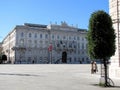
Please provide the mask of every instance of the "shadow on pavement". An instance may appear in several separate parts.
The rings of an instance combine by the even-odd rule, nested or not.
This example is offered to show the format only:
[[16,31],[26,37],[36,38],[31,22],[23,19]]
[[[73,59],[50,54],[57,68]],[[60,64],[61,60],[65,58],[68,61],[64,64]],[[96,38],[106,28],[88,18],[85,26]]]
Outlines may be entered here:
[[28,74],[24,74],[14,73],[16,74],[10,73],[0,73],[0,75],[9,75],[22,76],[38,76],[40,75]]
[[120,86],[113,86],[107,87],[101,86],[98,84],[92,84],[93,86],[97,86],[103,88],[120,88]]

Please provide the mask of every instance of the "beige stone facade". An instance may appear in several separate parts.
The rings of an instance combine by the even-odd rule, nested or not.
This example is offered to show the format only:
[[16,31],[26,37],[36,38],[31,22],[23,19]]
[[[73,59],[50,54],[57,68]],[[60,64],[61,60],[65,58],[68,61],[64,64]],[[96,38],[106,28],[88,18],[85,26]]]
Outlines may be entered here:
[[109,13],[111,17],[113,22],[113,26],[115,30],[116,36],[116,51],[114,56],[112,57],[111,57],[110,72],[110,76],[113,77],[119,77],[120,79],[120,26],[119,28],[120,24],[119,21],[120,23],[119,19],[120,21],[120,0],[109,0]]
[[0,55],[2,52],[2,43],[0,43]]
[[48,63],[70,63],[74,64],[81,63],[89,63],[90,61],[90,60],[87,54],[87,44],[86,35],[87,31],[83,29],[79,29],[79,28],[67,25],[67,23],[66,22],[62,22],[61,25],[53,24],[48,25],[34,24],[26,23],[23,25],[17,25],[4,39],[2,43],[3,48],[3,52],[7,55],[8,59],[8,62],[19,64],[18,63],[32,64],[30,63],[39,63],[43,64]]

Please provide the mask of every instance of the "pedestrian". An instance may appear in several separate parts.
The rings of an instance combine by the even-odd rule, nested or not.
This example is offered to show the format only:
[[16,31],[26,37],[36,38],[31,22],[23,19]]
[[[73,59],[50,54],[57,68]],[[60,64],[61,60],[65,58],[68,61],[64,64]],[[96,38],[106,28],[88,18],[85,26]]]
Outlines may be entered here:
[[32,63],[33,64],[36,62],[33,60]]
[[97,67],[97,63],[94,61],[92,61],[91,64],[91,74],[93,74],[97,72],[98,71]]

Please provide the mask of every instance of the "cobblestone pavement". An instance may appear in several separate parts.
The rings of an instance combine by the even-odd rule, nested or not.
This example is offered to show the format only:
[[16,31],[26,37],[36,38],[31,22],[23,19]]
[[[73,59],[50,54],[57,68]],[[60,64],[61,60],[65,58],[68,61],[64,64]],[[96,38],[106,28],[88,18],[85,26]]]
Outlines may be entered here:
[[120,80],[118,79],[113,79],[114,82],[116,87],[106,88],[99,87],[98,85],[100,77],[100,70],[95,74],[91,74],[90,69],[91,68],[89,64],[32,64],[26,65],[22,64],[14,65],[9,65],[5,64],[7,65],[0,65],[0,90],[86,90],[90,89],[91,90],[119,90],[120,88]]

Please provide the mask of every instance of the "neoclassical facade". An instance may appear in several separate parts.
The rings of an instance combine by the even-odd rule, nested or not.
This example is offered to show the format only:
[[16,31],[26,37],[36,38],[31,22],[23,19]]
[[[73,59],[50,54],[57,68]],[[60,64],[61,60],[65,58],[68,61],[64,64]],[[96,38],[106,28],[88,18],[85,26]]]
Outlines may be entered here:
[[0,43],[0,55],[2,51],[2,43]]
[[21,63],[28,64],[35,63],[39,64],[56,63],[66,63],[70,64],[85,63],[89,63],[90,61],[90,60],[87,53],[87,42],[86,38],[87,30],[76,28],[78,27],[68,26],[66,22],[62,22],[61,25],[53,24],[48,25],[34,24],[26,23],[23,25],[17,25],[4,39],[2,43],[3,51],[7,56],[8,58],[8,62],[17,64]]
[[114,56],[112,57],[111,58],[111,62],[110,67],[109,71],[110,69],[109,73],[110,71],[110,76],[113,77],[119,77],[120,79],[120,0],[109,0],[109,13],[111,17],[113,22],[113,26],[115,30],[116,36],[116,51]]

